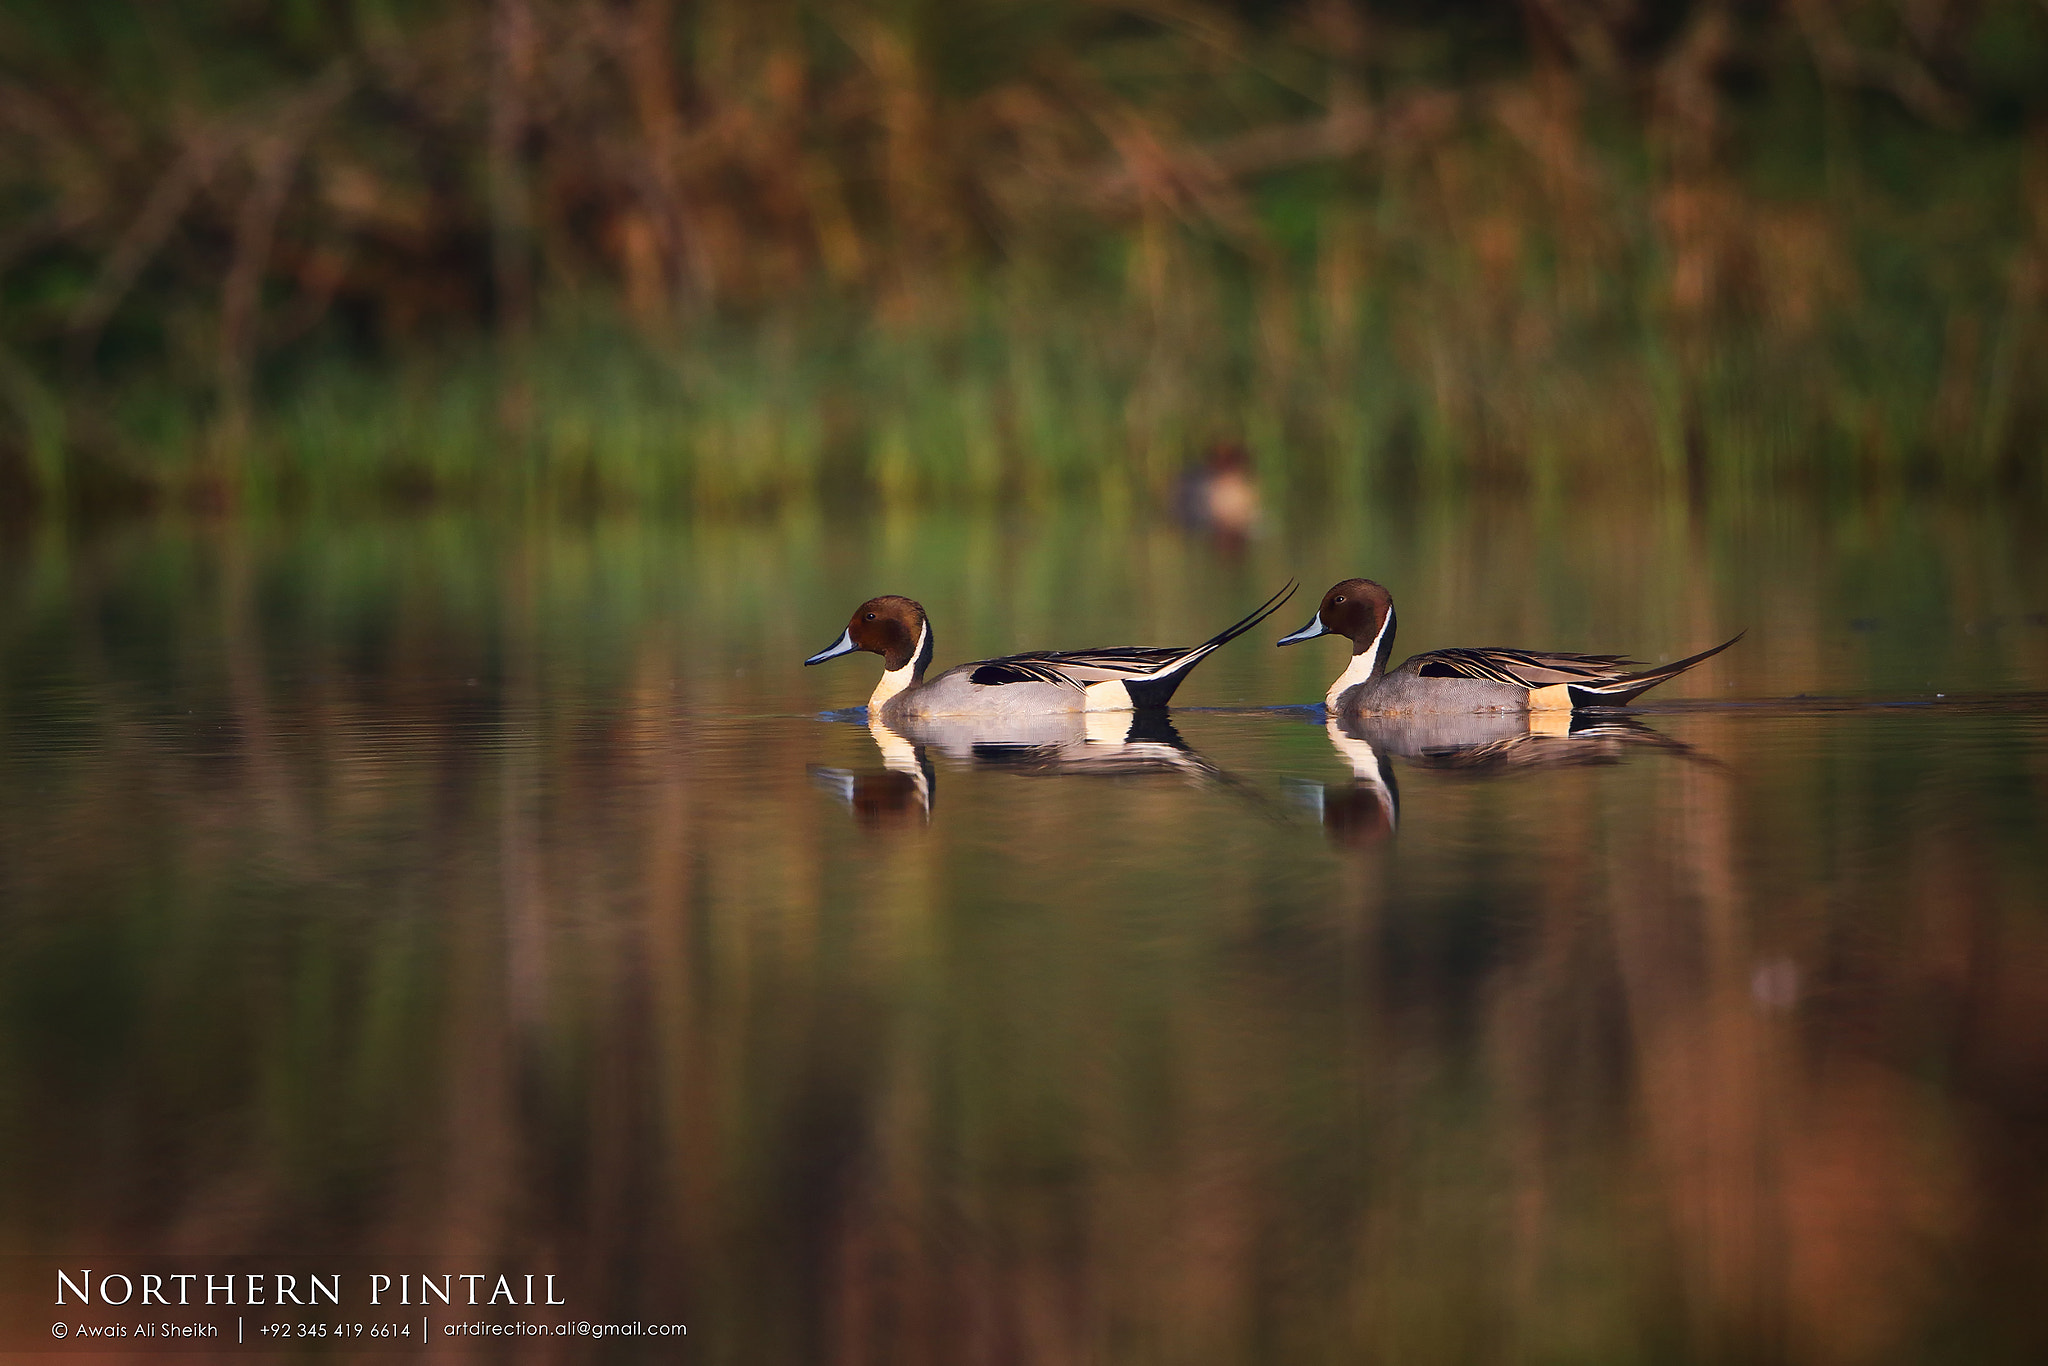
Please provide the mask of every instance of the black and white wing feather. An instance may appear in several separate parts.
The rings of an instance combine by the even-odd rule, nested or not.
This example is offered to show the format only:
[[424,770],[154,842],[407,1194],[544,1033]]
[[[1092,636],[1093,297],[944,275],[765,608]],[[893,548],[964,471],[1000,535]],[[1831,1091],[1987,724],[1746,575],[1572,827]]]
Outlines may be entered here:
[[1726,650],[1742,638],[1740,633],[1729,641],[1683,659],[1652,667],[1621,656],[1551,653],[1502,648],[1450,648],[1418,655],[1402,667],[1413,667],[1417,676],[1474,678],[1535,689],[1566,685],[1575,705],[1624,705],[1641,693]]
[[976,666],[970,676],[970,682],[982,686],[998,686],[1017,683],[1046,683],[1084,690],[1084,684],[1061,667],[1059,656],[1051,654],[1025,654],[987,661]]
[[1297,585],[1292,581],[1253,613],[1195,647],[1112,647],[1027,653],[984,661],[975,666],[969,677],[972,684],[991,686],[1030,682],[1055,684],[1084,692],[1089,685],[1119,681],[1133,686],[1132,698],[1141,705],[1163,705],[1189,669],[1213,651],[1258,624],[1291,597]]
[[1585,655],[1528,651],[1496,647],[1441,649],[1416,657],[1416,674],[1425,677],[1464,677],[1533,688],[1564,684],[1607,683],[1628,676],[1645,666],[1618,655]]

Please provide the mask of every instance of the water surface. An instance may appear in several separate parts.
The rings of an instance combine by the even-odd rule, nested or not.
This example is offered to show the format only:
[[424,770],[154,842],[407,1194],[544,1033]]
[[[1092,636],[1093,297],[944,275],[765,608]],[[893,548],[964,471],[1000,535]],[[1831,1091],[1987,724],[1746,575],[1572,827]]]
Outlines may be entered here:
[[[1711,521],[1664,509],[1602,518],[1463,505],[1281,526],[1234,548],[1141,521],[822,518],[723,526],[618,522],[512,529],[439,519],[326,526],[161,525],[15,539],[0,559],[0,1252],[449,1256],[561,1269],[605,1313],[687,1319],[695,1356],[716,1361],[2027,1361],[2048,1350],[2039,1298],[2048,1256],[2048,565],[2026,516],[1765,507]],[[1013,647],[1197,641],[1294,575],[1308,588],[1268,625],[1201,666],[1169,720],[1039,735],[896,737],[822,714],[863,700],[874,660],[798,668],[871,592],[910,592],[933,611],[940,665]],[[1542,733],[1388,734],[1328,727],[1314,704],[1343,661],[1334,642],[1273,651],[1328,581],[1366,572],[1401,602],[1401,650],[1493,643],[1677,657],[1747,628],[1743,645],[1650,696],[1635,718]]]

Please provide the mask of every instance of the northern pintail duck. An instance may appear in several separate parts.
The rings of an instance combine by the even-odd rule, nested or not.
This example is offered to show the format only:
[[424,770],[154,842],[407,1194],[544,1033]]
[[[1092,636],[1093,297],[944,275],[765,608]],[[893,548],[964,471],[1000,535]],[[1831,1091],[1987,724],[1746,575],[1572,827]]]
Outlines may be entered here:
[[1276,642],[1284,646],[1326,635],[1346,636],[1353,644],[1353,659],[1325,694],[1328,708],[1338,714],[1564,711],[1587,706],[1618,706],[1735,644],[1742,635],[1686,659],[1652,667],[1619,656],[1551,653],[1492,647],[1443,649],[1412,656],[1395,669],[1386,668],[1395,636],[1395,611],[1389,590],[1369,579],[1355,578],[1340,582],[1327,591],[1315,616],[1302,629]]
[[1260,518],[1260,495],[1248,452],[1242,444],[1221,441],[1211,446],[1200,464],[1183,471],[1177,490],[1174,506],[1180,521],[1191,529],[1210,532],[1226,549],[1242,549]]
[[961,664],[926,682],[923,677],[933,655],[933,634],[925,611],[918,602],[901,596],[878,596],[859,606],[838,641],[804,661],[808,667],[858,650],[881,654],[886,669],[869,702],[870,713],[893,723],[916,718],[947,716],[1020,716],[1045,713],[1128,710],[1141,707],[1164,707],[1195,665],[1218,648],[1257,625],[1287,600],[1297,587],[1293,581],[1247,617],[1195,647],[1114,647],[1073,651],[1028,653]]

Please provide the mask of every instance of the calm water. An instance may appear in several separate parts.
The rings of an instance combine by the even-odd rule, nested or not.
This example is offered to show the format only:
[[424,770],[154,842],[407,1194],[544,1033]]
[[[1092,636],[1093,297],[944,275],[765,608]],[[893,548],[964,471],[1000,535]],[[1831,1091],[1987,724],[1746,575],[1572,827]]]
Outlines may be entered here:
[[[1425,509],[1278,527],[1237,548],[1140,522],[825,518],[714,528],[632,522],[516,529],[434,520],[323,527],[139,526],[83,539],[9,532],[0,567],[0,1252],[33,1258],[299,1256],[557,1271],[582,1315],[686,1320],[687,1350],[547,1342],[526,1356],[642,1355],[729,1362],[2026,1362],[2048,1349],[2048,541],[2037,513],[1979,517],[1893,505],[1842,516],[1768,506],[1701,522],[1678,510]],[[899,737],[819,714],[864,700],[875,660],[798,668],[871,592],[912,593],[933,611],[939,665],[1015,647],[1195,641],[1297,574],[1305,593],[1196,673],[1166,725]],[[1676,657],[1748,628],[1746,641],[1618,722],[1558,732],[1331,730],[1312,704],[1343,661],[1334,642],[1273,651],[1330,580],[1365,571],[1394,589],[1406,651],[1488,642]]]

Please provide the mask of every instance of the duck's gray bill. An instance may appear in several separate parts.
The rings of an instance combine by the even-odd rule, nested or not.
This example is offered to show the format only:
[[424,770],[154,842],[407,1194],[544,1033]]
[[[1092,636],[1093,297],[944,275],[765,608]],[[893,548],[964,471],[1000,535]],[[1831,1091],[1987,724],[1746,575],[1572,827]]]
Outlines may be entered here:
[[858,647],[853,643],[849,627],[834,644],[804,660],[804,666],[814,665],[839,656],[856,651]]
[[1275,642],[1277,646],[1284,646],[1316,638],[1329,632],[1322,622],[1319,610],[1302,629]]

